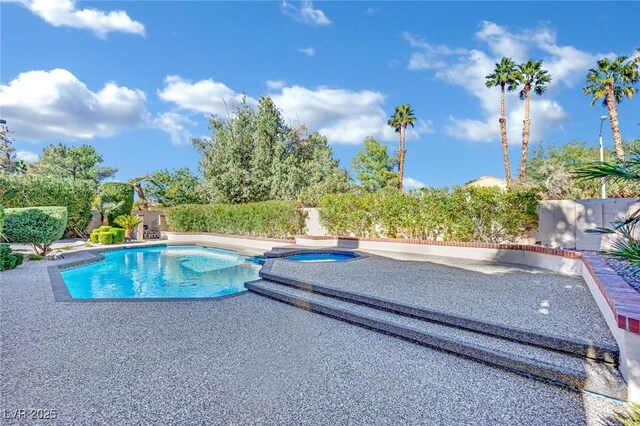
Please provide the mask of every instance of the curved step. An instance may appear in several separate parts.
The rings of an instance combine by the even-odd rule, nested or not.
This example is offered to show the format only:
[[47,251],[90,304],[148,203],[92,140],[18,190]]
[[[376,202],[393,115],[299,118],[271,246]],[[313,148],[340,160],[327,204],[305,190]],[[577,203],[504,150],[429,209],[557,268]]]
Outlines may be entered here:
[[259,274],[264,279],[316,294],[328,296],[403,315],[441,323],[473,331],[520,342],[603,362],[611,363],[615,366],[619,366],[619,350],[617,346],[604,343],[579,340],[533,332],[514,327],[487,321],[479,321],[475,319],[454,315],[443,312],[410,305],[403,304],[367,295],[300,281],[291,277],[282,276],[271,273],[271,265],[269,261],[264,265]]
[[256,293],[299,307],[406,339],[522,374],[530,375],[574,388],[581,389],[624,401],[627,396],[627,387],[619,372],[610,365],[500,338],[406,316],[305,291],[265,280],[257,280],[244,284],[248,289]]

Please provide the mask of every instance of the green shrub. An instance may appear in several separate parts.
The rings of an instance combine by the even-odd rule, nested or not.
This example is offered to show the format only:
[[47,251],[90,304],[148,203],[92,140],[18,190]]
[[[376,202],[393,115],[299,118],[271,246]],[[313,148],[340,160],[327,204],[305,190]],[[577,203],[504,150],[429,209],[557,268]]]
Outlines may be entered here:
[[116,243],[121,243],[124,241],[125,237],[125,229],[118,228],[114,228],[111,232],[113,235],[113,242]]
[[304,215],[301,210],[299,203],[290,201],[266,201],[262,202],[230,205],[181,205],[164,210],[170,230],[181,232],[207,232],[223,234],[255,236],[281,238],[289,238],[304,231]]
[[0,271],[14,268],[22,264],[23,260],[23,255],[18,253],[12,253],[10,246],[7,244],[0,244]]
[[114,235],[112,232],[102,232],[98,234],[98,242],[101,244],[106,244],[104,245],[112,244]]
[[49,247],[52,242],[62,237],[66,228],[67,220],[67,207],[31,207],[29,208],[22,208],[6,209],[5,214],[5,228],[4,235],[10,242],[25,243],[32,244],[38,254],[45,255],[49,252]]
[[35,261],[39,261],[44,259],[44,256],[43,256],[36,254],[32,254],[30,255],[29,256],[29,260]]
[[507,191],[496,188],[455,187],[451,189],[437,189],[427,188],[409,193],[400,193],[394,190],[384,190],[374,193],[359,194],[355,193],[335,194],[324,196],[320,202],[320,221],[332,235],[372,237],[407,238],[455,241],[500,242],[513,241],[524,236],[537,225],[537,214],[538,198],[533,191],[514,189]]
[[2,235],[3,231],[4,219],[5,215],[3,206],[1,204],[0,206],[0,235]]
[[91,202],[97,189],[94,181],[77,180],[29,175],[9,176],[0,175],[0,204],[7,208],[19,208],[43,206],[67,206],[68,218],[65,233],[69,235],[84,235],[91,218]]
[[94,232],[93,230],[89,236],[90,241],[94,243],[98,243],[98,239],[99,231],[98,233],[95,229]]
[[100,200],[109,200],[109,201],[117,204],[117,207],[109,210],[107,216],[109,223],[113,223],[115,218],[121,215],[129,215],[133,207],[134,189],[133,185],[129,183],[119,182],[107,182],[102,185],[98,195],[94,201],[94,206],[100,203]]

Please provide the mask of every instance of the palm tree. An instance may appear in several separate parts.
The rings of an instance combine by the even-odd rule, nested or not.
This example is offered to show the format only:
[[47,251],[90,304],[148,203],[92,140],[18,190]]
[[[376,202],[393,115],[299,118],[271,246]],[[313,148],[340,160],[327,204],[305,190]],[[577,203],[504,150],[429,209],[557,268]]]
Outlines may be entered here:
[[587,75],[586,80],[587,85],[583,89],[585,95],[591,95],[592,97],[590,104],[592,107],[599,99],[603,98],[603,106],[608,107],[611,128],[617,157],[620,162],[624,161],[624,150],[620,133],[618,119],[617,104],[621,103],[624,97],[631,99],[638,90],[632,86],[640,80],[640,76],[638,70],[638,58],[632,61],[628,61],[628,56],[620,56],[613,61],[607,58],[597,61],[598,68],[590,69]]
[[398,164],[398,187],[400,191],[402,191],[403,183],[404,163],[406,152],[405,146],[406,134],[406,129],[408,125],[414,127],[416,120],[414,112],[411,108],[410,104],[404,104],[395,108],[394,114],[388,121],[388,125],[394,128],[399,135]]
[[505,113],[505,87],[510,91],[517,89],[518,75],[516,65],[514,61],[510,58],[503,57],[500,62],[495,64],[495,68],[492,74],[486,76],[486,86],[489,88],[500,86],[501,90],[500,113],[499,122],[500,126],[505,174],[507,186],[511,185],[511,174],[508,149],[507,134],[507,125]]
[[518,65],[518,83],[524,86],[519,94],[520,98],[525,101],[525,114],[523,122],[522,145],[520,171],[519,179],[525,178],[526,174],[526,170],[529,138],[530,136],[530,98],[532,89],[539,96],[543,94],[546,90],[545,85],[551,82],[551,77],[548,72],[542,68],[543,60],[537,61],[529,60],[523,64]]

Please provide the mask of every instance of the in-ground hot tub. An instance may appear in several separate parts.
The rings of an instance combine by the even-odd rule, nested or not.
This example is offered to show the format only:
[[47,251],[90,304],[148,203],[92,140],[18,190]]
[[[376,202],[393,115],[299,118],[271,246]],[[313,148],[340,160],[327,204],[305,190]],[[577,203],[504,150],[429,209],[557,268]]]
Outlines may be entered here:
[[330,252],[301,252],[282,256],[283,259],[298,262],[341,262],[355,259],[359,257],[356,253],[332,251]]

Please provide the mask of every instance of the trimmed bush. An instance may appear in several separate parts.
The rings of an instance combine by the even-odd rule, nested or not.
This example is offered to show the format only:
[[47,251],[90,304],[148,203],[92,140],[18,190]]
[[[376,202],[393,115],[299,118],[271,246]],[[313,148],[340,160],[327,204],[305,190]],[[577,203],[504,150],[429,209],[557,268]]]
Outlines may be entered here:
[[433,189],[427,188],[409,193],[400,193],[394,190],[385,190],[374,193],[357,194],[351,193],[327,195],[321,199],[320,221],[332,235],[371,237],[406,238],[453,241],[501,242],[514,241],[527,235],[529,231],[537,226],[537,208],[539,200],[536,194],[532,191],[517,188],[506,191],[496,188],[455,187],[451,189]]
[[7,244],[0,244],[0,271],[9,269],[13,269],[18,266],[22,264],[24,256],[19,253],[12,253],[10,246]]
[[104,232],[98,234],[98,241],[100,244],[104,244],[108,245],[113,243],[113,238],[114,234],[111,232]]
[[282,238],[289,238],[304,231],[304,216],[299,203],[290,201],[267,201],[262,202],[228,205],[182,205],[169,208],[164,210],[170,230],[181,232],[208,232],[222,234]]
[[32,244],[37,253],[41,255],[46,255],[49,251],[50,244],[63,236],[67,223],[67,207],[31,207],[27,208],[5,209],[5,226],[4,235],[11,242]]
[[105,244],[120,243],[124,241],[125,234],[125,230],[120,228],[116,228],[109,226],[101,226],[101,227],[94,229],[91,233],[89,237],[91,242]]
[[116,243],[121,243],[124,241],[125,237],[125,229],[118,228],[114,228],[111,232],[113,235],[113,242]]
[[68,218],[65,233],[69,235],[86,235],[85,231],[91,219],[91,203],[97,188],[95,182],[91,181],[29,175],[9,176],[0,175],[0,204],[6,208],[19,208],[43,206],[66,206]]
[[121,182],[106,182],[101,187],[98,196],[98,200],[93,201],[95,206],[99,199],[111,201],[115,203],[122,203],[117,207],[107,213],[109,223],[113,223],[115,218],[121,215],[129,215],[133,209],[134,189],[133,184]]

